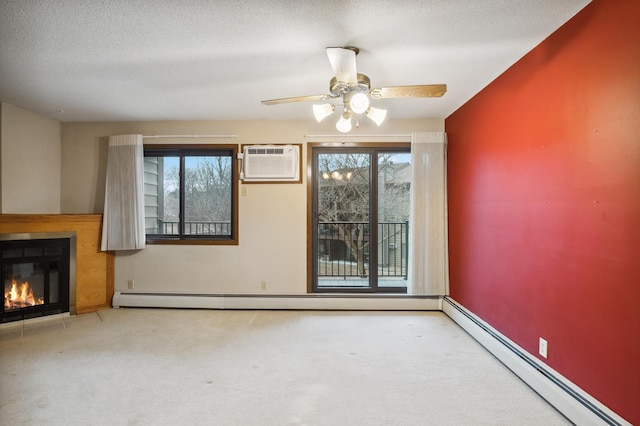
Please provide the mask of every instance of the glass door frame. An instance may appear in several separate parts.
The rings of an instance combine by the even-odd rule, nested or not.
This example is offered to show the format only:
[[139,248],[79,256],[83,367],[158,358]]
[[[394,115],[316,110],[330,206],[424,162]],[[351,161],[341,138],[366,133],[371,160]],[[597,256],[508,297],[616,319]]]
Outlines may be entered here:
[[307,293],[380,293],[403,294],[407,292],[407,287],[378,286],[378,245],[369,243],[369,287],[336,286],[318,287],[318,229],[317,225],[318,213],[318,202],[317,197],[319,180],[315,172],[317,165],[318,153],[365,153],[371,156],[369,175],[369,235],[370,241],[377,241],[378,227],[378,154],[384,152],[410,153],[411,143],[369,143],[359,142],[355,143],[307,143]]

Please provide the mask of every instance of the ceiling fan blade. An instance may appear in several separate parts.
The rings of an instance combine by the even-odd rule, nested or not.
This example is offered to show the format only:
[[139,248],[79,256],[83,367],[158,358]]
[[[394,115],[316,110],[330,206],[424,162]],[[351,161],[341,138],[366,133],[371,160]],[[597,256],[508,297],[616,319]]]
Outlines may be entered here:
[[332,96],[323,94],[324,95],[312,95],[295,97],[274,99],[266,100],[261,100],[262,104],[269,105],[273,105],[285,103],[298,102],[312,101],[325,100],[333,98]]
[[357,83],[356,54],[356,50],[350,48],[336,47],[328,47],[326,50],[329,60],[335,76],[338,81],[350,84],[354,84]]
[[446,84],[436,84],[432,85],[422,85],[400,86],[377,88],[371,89],[370,96],[375,99],[388,98],[402,98],[425,97],[440,97],[444,95],[447,89]]

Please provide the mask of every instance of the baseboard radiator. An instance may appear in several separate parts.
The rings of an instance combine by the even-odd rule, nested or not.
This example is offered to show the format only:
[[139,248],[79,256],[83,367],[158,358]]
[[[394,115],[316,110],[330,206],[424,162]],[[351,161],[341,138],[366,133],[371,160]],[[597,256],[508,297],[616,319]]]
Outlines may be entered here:
[[631,425],[628,422],[567,379],[540,361],[449,297],[445,297],[442,302],[442,310],[453,320],[541,396],[576,425]]
[[402,310],[410,311],[441,310],[442,304],[442,298],[437,296],[386,295],[379,294],[371,295],[367,294],[357,295],[323,294],[303,295],[226,295],[204,294],[148,293],[115,292],[112,305],[114,308],[127,307],[176,308],[207,309],[265,309],[284,310],[288,309],[303,310]]

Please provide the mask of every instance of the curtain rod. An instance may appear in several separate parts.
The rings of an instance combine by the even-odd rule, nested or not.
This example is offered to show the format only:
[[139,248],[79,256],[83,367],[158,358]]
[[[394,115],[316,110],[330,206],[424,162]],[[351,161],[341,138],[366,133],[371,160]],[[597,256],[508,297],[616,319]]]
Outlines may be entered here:
[[305,135],[305,138],[402,138],[411,137],[411,134],[388,134],[362,135],[358,134],[358,135],[353,134],[349,135],[344,135],[328,134],[326,135]]
[[144,136],[143,134],[143,138],[235,138],[238,136],[236,135],[154,135]]
[[305,135],[307,142],[328,143],[343,143],[341,144],[350,143],[365,143],[370,142],[374,143],[391,142],[411,142],[412,138],[410,134],[394,134],[396,135],[387,134],[385,135]]

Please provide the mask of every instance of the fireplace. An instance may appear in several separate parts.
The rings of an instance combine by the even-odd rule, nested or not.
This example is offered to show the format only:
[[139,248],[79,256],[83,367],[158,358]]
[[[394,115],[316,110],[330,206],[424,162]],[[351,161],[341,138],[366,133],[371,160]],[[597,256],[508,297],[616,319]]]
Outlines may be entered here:
[[75,314],[75,284],[76,236],[75,232],[54,232],[47,233],[0,234],[0,274],[3,285],[4,298],[0,321],[3,323],[50,315],[68,313]]

